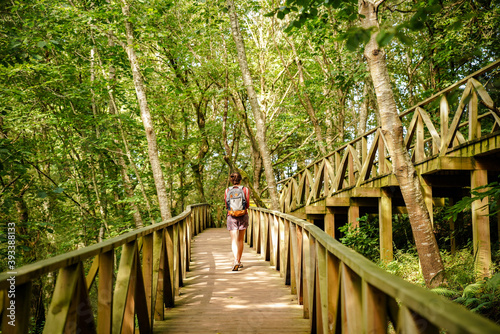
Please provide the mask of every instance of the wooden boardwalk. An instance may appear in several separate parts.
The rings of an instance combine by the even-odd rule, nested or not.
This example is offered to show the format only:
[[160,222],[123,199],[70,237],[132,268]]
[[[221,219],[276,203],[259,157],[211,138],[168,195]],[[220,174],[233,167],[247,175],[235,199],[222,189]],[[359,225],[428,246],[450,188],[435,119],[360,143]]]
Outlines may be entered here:
[[277,271],[257,253],[246,245],[242,260],[244,268],[236,272],[231,271],[232,257],[229,234],[225,228],[211,228],[196,236],[192,244],[192,261],[184,285],[180,290],[180,296],[176,296],[175,307],[165,311],[165,321],[155,322],[154,333],[219,333],[223,334],[234,333],[310,333],[309,320],[303,318],[302,306],[298,305],[296,296],[292,295]]

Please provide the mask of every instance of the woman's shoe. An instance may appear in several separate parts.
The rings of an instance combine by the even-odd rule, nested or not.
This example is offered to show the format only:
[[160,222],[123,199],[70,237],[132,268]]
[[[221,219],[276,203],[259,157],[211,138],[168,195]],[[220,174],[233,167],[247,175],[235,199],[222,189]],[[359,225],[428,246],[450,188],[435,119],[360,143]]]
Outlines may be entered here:
[[233,264],[232,271],[238,271],[238,269],[240,265],[240,264],[236,262]]
[[243,265],[240,261],[238,265],[239,265],[239,268],[243,268]]

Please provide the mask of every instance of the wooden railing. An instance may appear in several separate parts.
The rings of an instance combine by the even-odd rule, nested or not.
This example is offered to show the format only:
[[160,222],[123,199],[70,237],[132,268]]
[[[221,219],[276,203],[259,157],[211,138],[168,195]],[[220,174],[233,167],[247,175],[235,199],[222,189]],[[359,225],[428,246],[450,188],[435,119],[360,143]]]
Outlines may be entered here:
[[[190,256],[190,239],[210,225],[209,204],[190,205],[183,213],[164,222],[135,230],[97,244],[5,272],[0,274],[0,308],[2,323],[2,333],[25,333],[29,332],[32,282],[58,270],[57,277],[53,290],[44,291],[51,299],[42,333],[52,334],[63,333],[134,333],[137,323],[140,333],[151,333],[154,320],[163,320],[165,307],[173,307],[175,298],[189,268]],[[89,297],[89,291],[96,284],[94,297]],[[85,267],[91,267],[86,274]]]
[[480,334],[500,333],[500,326],[424,288],[418,287],[384,271],[358,253],[344,246],[313,224],[284,213],[250,207],[250,222],[246,237],[247,242],[279,271],[285,284],[290,285],[292,293],[297,295],[299,303],[303,305],[304,317],[311,319],[311,333],[388,333],[391,327],[398,333],[476,333]]
[[[452,155],[453,150],[467,141],[472,141],[500,130],[500,111],[479,79],[492,71],[500,65],[499,60],[476,72],[400,114],[403,123],[408,125],[405,129],[405,144],[414,162],[418,163],[432,156]],[[278,183],[280,194],[280,209],[285,212],[290,212],[348,188],[359,187],[368,180],[392,173],[391,160],[387,150],[386,140],[380,127],[369,131],[309,165],[292,176]],[[454,114],[450,114],[450,103],[457,106]],[[453,117],[450,125],[448,121]]]

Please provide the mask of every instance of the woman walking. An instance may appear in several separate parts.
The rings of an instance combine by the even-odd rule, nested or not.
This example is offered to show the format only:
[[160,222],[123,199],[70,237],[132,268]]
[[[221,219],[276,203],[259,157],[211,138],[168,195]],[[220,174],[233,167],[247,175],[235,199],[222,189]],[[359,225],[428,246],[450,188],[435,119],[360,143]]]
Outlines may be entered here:
[[232,251],[234,256],[234,260],[232,268],[233,271],[237,271],[238,269],[243,267],[241,261],[244,245],[244,239],[245,231],[248,226],[249,217],[247,211],[249,204],[249,192],[248,188],[240,185],[242,177],[238,172],[235,172],[230,175],[230,180],[233,185],[226,189],[225,196],[226,209],[228,210],[227,219],[227,229],[230,231]]

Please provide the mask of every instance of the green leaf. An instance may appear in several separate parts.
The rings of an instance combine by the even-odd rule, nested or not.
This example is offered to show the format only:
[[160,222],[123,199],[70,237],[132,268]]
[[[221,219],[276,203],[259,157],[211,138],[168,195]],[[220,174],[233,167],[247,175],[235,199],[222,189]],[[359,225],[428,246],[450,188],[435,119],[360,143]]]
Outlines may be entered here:
[[56,193],[60,194],[60,193],[64,192],[64,189],[60,187],[58,187],[54,189],[53,192]]
[[37,196],[39,198],[45,198],[47,197],[47,193],[44,191],[38,191]]
[[395,32],[390,30],[386,30],[382,29],[383,30],[380,30],[376,37],[376,40],[379,46],[382,47],[388,45],[395,35]]
[[45,47],[47,44],[45,41],[41,41],[37,43],[37,46],[41,48]]

